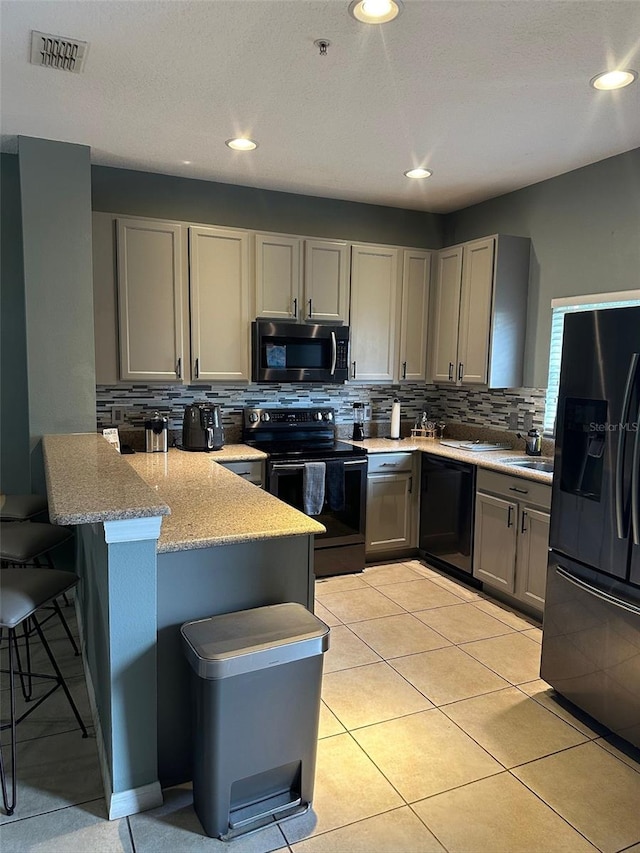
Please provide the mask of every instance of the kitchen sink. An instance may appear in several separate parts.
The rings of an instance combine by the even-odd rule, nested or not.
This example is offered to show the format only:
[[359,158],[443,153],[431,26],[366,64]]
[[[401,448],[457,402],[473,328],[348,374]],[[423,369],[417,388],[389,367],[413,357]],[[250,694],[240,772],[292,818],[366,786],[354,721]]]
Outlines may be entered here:
[[553,473],[553,460],[515,459],[500,460],[505,464],[517,467],[527,468],[549,473]]

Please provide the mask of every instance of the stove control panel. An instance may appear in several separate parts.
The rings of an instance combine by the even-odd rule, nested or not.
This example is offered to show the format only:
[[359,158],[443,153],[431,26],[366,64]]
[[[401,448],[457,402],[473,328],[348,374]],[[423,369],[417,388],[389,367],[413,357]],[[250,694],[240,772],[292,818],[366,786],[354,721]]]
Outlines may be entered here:
[[295,426],[311,429],[333,425],[335,418],[334,410],[329,408],[308,409],[290,408],[267,409],[259,408],[245,408],[243,414],[243,425],[245,429],[259,429],[264,426],[284,428]]

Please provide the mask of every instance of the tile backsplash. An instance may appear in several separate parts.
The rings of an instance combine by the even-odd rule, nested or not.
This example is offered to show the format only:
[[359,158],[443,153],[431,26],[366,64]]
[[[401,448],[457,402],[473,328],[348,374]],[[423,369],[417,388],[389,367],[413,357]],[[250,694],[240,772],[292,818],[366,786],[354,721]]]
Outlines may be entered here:
[[157,410],[168,417],[170,430],[181,429],[185,404],[205,400],[220,406],[223,423],[233,441],[239,438],[242,408],[249,406],[331,406],[336,411],[336,424],[352,424],[352,404],[358,401],[371,405],[371,421],[378,425],[390,421],[393,398],[398,397],[402,406],[402,420],[413,424],[425,409],[430,419],[452,423],[460,423],[497,429],[526,430],[530,419],[533,426],[542,429],[545,399],[545,389],[505,389],[491,390],[428,385],[417,383],[375,385],[257,384],[180,386],[179,385],[137,384],[97,385],[97,429],[113,426],[112,410],[114,406],[124,409],[125,429],[143,428],[145,420]]

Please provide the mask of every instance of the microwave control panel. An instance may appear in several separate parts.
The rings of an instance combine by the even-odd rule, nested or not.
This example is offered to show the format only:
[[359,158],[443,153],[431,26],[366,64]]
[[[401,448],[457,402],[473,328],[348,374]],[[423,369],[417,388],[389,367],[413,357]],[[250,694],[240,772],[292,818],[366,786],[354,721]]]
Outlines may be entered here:
[[336,369],[348,369],[348,340],[337,340],[336,345]]

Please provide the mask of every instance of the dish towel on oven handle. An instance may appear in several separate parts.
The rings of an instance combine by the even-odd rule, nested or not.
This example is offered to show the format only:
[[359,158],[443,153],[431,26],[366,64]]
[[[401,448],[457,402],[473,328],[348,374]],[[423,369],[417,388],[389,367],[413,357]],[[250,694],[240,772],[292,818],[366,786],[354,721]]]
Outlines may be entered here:
[[319,515],[323,508],[325,497],[325,484],[326,466],[324,462],[306,462],[303,468],[303,505],[304,511],[307,515],[312,516]]
[[329,509],[335,512],[344,511],[345,503],[345,469],[343,460],[331,460],[326,463],[326,497]]

